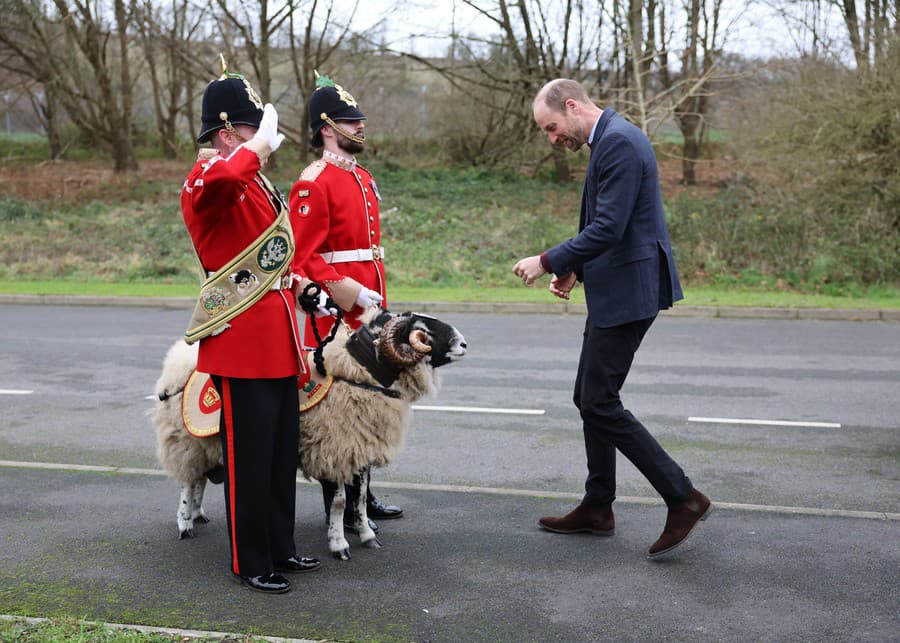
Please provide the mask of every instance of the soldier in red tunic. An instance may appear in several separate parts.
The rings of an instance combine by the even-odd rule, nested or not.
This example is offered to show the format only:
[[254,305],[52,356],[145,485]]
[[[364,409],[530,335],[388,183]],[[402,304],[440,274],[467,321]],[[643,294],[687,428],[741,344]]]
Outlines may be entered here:
[[[357,163],[355,155],[363,151],[365,144],[365,116],[350,93],[327,77],[317,75],[317,88],[311,96],[308,106],[313,147],[323,147],[323,156],[305,168],[291,190],[289,202],[291,215],[298,221],[297,252],[300,268],[308,278],[324,286],[334,301],[345,312],[344,319],[353,329],[359,326],[358,318],[366,308],[379,305],[387,307],[383,260],[384,250],[380,245],[379,191],[372,175]],[[369,517],[398,518],[402,516],[402,508],[382,503],[367,489],[367,512]],[[320,337],[326,337],[335,321],[332,317],[320,316],[315,321]],[[304,343],[307,348],[315,348],[315,336],[308,320],[304,335]],[[348,509],[359,494],[359,484],[347,487]],[[327,517],[333,492],[323,482],[323,491]]]
[[285,593],[292,587],[280,573],[313,571],[321,567],[318,560],[296,556],[294,533],[299,414],[297,378],[304,368],[297,329],[296,292],[291,289],[294,272],[299,273],[294,254],[294,240],[299,234],[294,216],[289,216],[283,197],[259,170],[284,137],[277,132],[277,115],[271,103],[264,106],[250,85],[239,75],[225,72],[207,86],[203,98],[200,143],[210,142],[214,149],[200,151],[200,157],[184,183],[181,199],[183,216],[201,266],[207,276],[186,340],[199,342],[198,370],[209,373],[222,399],[220,430],[225,469],[225,495],[232,574],[249,588],[266,593]]

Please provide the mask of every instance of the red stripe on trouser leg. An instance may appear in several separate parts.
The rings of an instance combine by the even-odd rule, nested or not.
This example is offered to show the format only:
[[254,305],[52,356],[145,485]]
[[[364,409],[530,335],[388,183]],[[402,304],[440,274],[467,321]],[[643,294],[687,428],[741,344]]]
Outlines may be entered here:
[[234,447],[234,429],[232,411],[232,402],[229,377],[222,377],[222,409],[226,439],[228,470],[227,478],[229,486],[228,500],[229,498],[230,531],[229,535],[230,539],[232,556],[232,565],[234,573],[240,574],[238,559],[236,528],[235,480]]

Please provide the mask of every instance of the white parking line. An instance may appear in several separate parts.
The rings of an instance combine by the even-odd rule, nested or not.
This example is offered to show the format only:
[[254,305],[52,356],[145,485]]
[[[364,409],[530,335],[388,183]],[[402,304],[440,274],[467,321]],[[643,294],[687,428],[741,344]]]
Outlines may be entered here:
[[[485,487],[462,485],[436,484],[383,481],[379,479],[378,484],[380,488],[423,491],[438,491],[458,493],[477,493],[493,495],[578,500],[583,499],[583,492],[567,492],[510,488]],[[713,505],[718,508],[742,511],[836,517],[900,521],[900,513],[846,510],[811,507],[781,506],[723,502],[713,500]],[[86,465],[0,460],[0,467],[54,470],[163,476],[167,475],[163,470],[93,465]],[[646,505],[662,505],[663,501],[657,498],[617,496],[616,502]],[[306,485],[318,485],[317,482],[306,480],[299,474],[296,482]]]
[[841,423],[774,420],[744,419],[734,418],[694,417],[688,417],[688,422],[731,424],[742,424],[755,425],[778,426],[803,427],[830,428],[841,428]]
[[32,394],[34,390],[27,390],[5,389],[0,389],[0,395],[25,395]]
[[542,415],[546,412],[542,409],[522,409],[500,408],[473,407],[435,406],[429,406],[413,405],[411,408],[415,410],[452,412],[475,413],[500,414]]
[[[469,413],[502,414],[543,415],[546,411],[542,409],[521,409],[499,408],[475,407],[432,406],[414,405],[411,408],[415,410],[426,411],[458,412]],[[158,395],[148,395],[143,399],[158,401]]]

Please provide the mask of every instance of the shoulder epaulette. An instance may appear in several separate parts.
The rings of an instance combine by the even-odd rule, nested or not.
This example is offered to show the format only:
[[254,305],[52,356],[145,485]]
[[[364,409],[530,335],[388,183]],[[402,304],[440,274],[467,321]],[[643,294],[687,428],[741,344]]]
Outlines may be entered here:
[[307,181],[315,181],[325,168],[327,164],[324,160],[319,159],[307,166],[301,173],[298,180]]

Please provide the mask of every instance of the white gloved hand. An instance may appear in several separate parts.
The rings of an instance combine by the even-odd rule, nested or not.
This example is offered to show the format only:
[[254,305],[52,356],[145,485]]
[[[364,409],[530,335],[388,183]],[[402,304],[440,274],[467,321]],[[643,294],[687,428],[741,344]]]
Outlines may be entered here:
[[286,137],[282,134],[278,133],[278,116],[274,107],[271,103],[267,103],[264,108],[262,118],[258,129],[253,138],[263,141],[269,146],[271,152],[275,152]]
[[326,292],[320,291],[318,298],[318,309],[315,315],[318,318],[329,316],[337,316],[338,310],[333,301],[331,302],[331,306],[328,305],[329,301],[329,298]]
[[377,292],[364,287],[363,287],[357,296],[355,303],[362,308],[365,309],[370,307],[379,305],[383,301],[383,297]]

